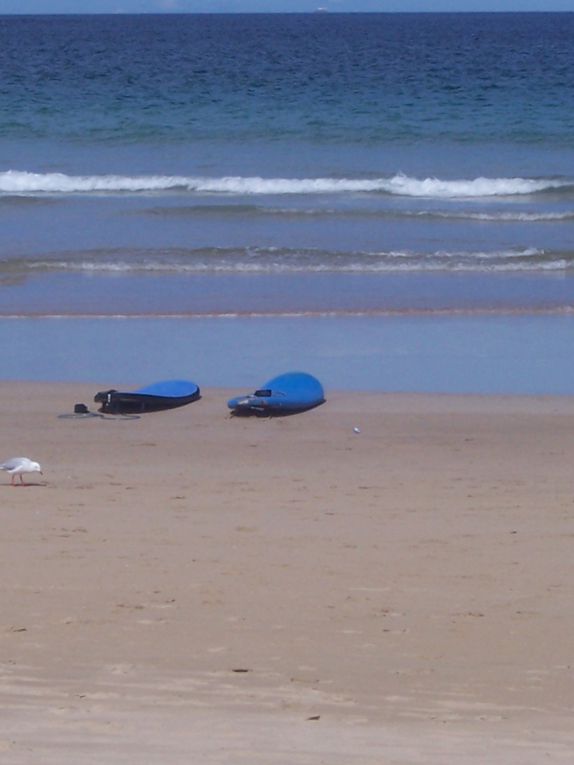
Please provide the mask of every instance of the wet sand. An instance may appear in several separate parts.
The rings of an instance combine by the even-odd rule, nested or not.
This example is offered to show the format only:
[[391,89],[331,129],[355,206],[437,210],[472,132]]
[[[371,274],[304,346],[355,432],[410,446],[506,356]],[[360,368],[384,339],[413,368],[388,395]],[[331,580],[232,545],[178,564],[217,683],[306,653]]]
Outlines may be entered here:
[[10,477],[0,472],[0,649],[0,752],[5,765],[186,763],[299,765],[500,763],[522,765],[570,761],[574,752],[572,634],[574,625],[572,567],[573,529],[574,398],[329,393],[326,405],[303,415],[280,419],[230,419],[225,406],[228,390],[207,389],[200,401],[182,409],[129,420],[58,418],[108,384],[0,383],[1,459],[24,454],[43,463],[44,476],[31,477],[29,487],[10,487]]

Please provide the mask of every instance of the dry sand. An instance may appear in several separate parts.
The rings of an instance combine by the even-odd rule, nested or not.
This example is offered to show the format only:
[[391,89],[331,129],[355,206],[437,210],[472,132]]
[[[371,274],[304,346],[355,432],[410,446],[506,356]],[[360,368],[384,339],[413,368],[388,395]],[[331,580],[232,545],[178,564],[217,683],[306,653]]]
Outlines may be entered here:
[[225,391],[206,391],[202,400],[182,409],[130,419],[58,419],[78,401],[89,403],[99,386],[1,383],[0,387],[1,459],[24,455],[42,462],[45,474],[28,487],[10,487],[8,475],[0,473],[1,552],[0,557],[0,761],[5,765],[167,764],[284,765],[490,764],[519,765],[574,762],[574,399],[331,394],[326,405],[304,415],[274,420],[228,418]]

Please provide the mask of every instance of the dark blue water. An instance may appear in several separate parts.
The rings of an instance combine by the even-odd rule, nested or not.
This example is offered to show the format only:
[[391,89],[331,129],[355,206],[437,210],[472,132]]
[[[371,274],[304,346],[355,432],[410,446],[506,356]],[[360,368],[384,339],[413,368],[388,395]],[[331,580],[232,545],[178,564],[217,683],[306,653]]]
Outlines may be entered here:
[[0,316],[132,316],[295,315],[444,316],[572,314],[574,303],[574,14],[324,14],[0,17]]
[[82,142],[189,142],[206,139],[330,141],[382,147],[396,143],[450,139],[460,143],[494,140],[572,148],[574,87],[572,42],[574,20],[571,14],[414,14],[296,15],[226,15],[3,18],[0,25],[3,110],[2,135],[15,137],[75,139]]

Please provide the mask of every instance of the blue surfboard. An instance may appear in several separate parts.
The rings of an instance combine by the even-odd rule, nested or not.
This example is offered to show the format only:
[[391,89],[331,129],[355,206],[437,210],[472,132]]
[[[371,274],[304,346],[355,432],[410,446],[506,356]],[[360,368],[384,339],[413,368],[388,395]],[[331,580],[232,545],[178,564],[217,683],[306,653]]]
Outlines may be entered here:
[[322,385],[314,376],[303,372],[290,372],[278,376],[271,379],[253,393],[232,398],[227,403],[233,414],[251,414],[272,416],[277,415],[292,414],[305,411],[324,403],[325,397]]
[[188,404],[200,398],[200,389],[195,383],[184,380],[168,380],[151,384],[133,391],[118,391],[114,389],[97,393],[93,400],[101,404],[100,411],[105,413],[116,414],[139,413],[171,409]]

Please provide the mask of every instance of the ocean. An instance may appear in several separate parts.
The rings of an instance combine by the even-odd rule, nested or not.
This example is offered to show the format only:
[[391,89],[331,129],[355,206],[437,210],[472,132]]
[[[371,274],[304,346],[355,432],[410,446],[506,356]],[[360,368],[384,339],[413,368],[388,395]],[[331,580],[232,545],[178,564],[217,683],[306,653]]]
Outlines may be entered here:
[[4,379],[54,379],[149,382],[168,376],[188,377],[206,385],[248,385],[292,367],[316,372],[333,388],[495,393],[574,393],[574,60],[574,13],[319,14],[0,16],[0,327]]

